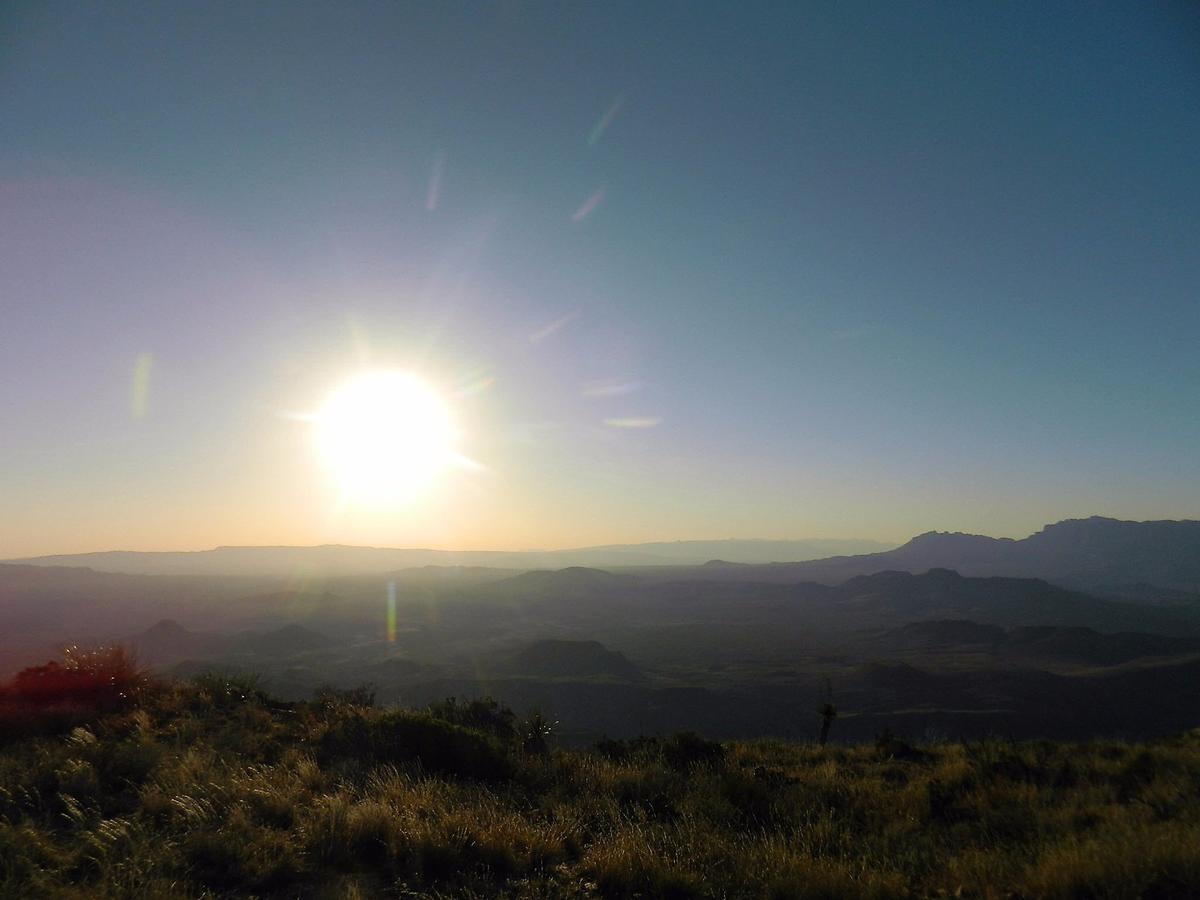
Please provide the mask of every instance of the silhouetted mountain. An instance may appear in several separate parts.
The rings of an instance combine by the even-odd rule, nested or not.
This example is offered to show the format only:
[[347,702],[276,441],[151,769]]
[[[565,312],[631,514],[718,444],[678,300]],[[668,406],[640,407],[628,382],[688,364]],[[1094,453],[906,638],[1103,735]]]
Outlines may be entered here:
[[891,632],[887,636],[908,643],[920,645],[960,645],[979,644],[983,645],[996,644],[1004,640],[1007,633],[1004,628],[993,625],[983,625],[970,620],[956,619],[944,619],[940,620],[913,622]]
[[325,649],[335,644],[330,638],[299,625],[291,624],[275,630],[262,632],[252,631],[241,632],[233,637],[230,643],[230,649],[235,652],[272,656],[287,656],[292,654]]
[[1101,595],[1143,603],[1167,606],[1200,606],[1200,592],[1168,588],[1142,582],[1126,584],[1101,584],[1096,586],[1096,592]]
[[229,602],[261,588],[262,582],[252,578],[130,575],[79,568],[0,564],[0,672],[45,660],[44,643],[87,643],[127,638],[131,632],[148,628],[165,617],[189,622],[204,621],[216,609],[220,609],[219,618],[226,619]]
[[312,547],[219,547],[211,550],[188,552],[148,552],[116,551],[36,557],[12,562],[41,566],[89,567],[98,571],[144,574],[237,575],[302,577],[364,575],[432,566],[476,570],[491,568],[518,570],[575,566],[598,567],[676,565],[699,565],[715,557],[748,563],[782,562],[817,559],[835,553],[869,552],[886,548],[887,544],[861,540],[826,540],[772,541],[731,539],[722,541],[688,541],[619,545],[547,551],[449,551],[426,549],[384,548],[331,545]]
[[920,536],[885,555],[911,571],[936,566],[951,567],[966,575],[1002,574],[1040,577],[1079,587],[1126,584],[1135,582],[1200,592],[1200,521],[1166,521],[1136,522],[1094,517],[1056,523],[1022,540],[993,539],[972,535],[932,533]]
[[874,661],[861,666],[855,675],[872,688],[893,691],[912,691],[926,689],[942,680],[941,676],[924,671],[905,663],[894,663]]
[[1058,660],[1101,666],[1118,665],[1138,658],[1179,656],[1200,652],[1200,638],[1184,637],[1127,631],[1105,634],[1088,627],[1056,625],[1019,626],[1008,629],[993,625],[985,625],[969,620],[956,619],[914,622],[886,633],[880,639],[894,646],[914,648],[944,648],[981,649],[1011,658],[1043,661]]
[[187,659],[199,659],[210,658],[225,651],[229,642],[228,636],[187,630],[175,620],[164,619],[145,631],[130,637],[129,643],[140,662],[156,666]]
[[1007,645],[1040,657],[1054,657],[1101,666],[1113,666],[1141,657],[1172,656],[1200,651],[1200,640],[1133,632],[1121,632],[1113,634],[1101,634],[1089,628],[1057,626],[1027,626],[1013,629],[1007,637]]
[[597,569],[581,567],[571,567],[553,571],[535,570],[487,585],[480,590],[487,595],[524,598],[530,600],[591,598],[635,588],[638,581],[634,576],[613,573]]
[[920,575],[902,571],[887,571],[853,577],[836,588],[837,594],[849,605],[869,608],[874,614],[919,615],[923,618],[939,613],[979,613],[968,617],[994,621],[998,620],[1021,621],[1030,616],[1040,621],[1093,609],[1097,602],[1093,598],[1057,587],[1036,579],[1006,578],[966,578],[950,569],[932,569]]
[[[557,551],[562,554],[586,553],[595,555],[591,561],[579,564],[595,566],[627,566],[648,564],[632,557],[652,557],[660,564],[696,564],[715,559],[737,563],[756,564],[814,559],[833,555],[882,551],[894,545],[879,542],[856,539],[762,540],[725,539],[709,541],[682,541],[600,546],[577,551]],[[618,555],[623,558],[602,561],[606,555]]]
[[383,577],[394,577],[411,586],[426,586],[432,588],[466,587],[488,583],[512,577],[514,570],[510,568],[501,568],[481,566],[444,566],[430,565],[393,570],[382,573]]
[[[117,552],[44,557],[19,562],[41,566],[85,566],[107,572],[281,576],[304,578],[411,572],[415,567],[444,566],[457,571],[453,578],[428,572],[431,583],[453,580],[466,585],[500,579],[509,570],[613,567],[644,568],[651,577],[676,578],[693,567],[702,579],[784,582],[811,581],[834,585],[854,576],[889,570],[916,572],[945,567],[970,576],[999,575],[1042,578],[1066,587],[1164,602],[1200,601],[1200,520],[1135,522],[1095,517],[1061,521],[1021,540],[929,531],[892,550],[819,558],[823,552],[872,547],[869,541],[701,541],[610,546],[545,552],[451,551],[334,546],[310,547],[222,547],[209,551],[178,553]],[[1159,597],[1155,591],[1182,592]]]
[[853,577],[834,589],[849,612],[884,620],[899,617],[911,619],[965,618],[989,624],[1012,625],[1079,625],[1109,631],[1143,629],[1160,633],[1196,633],[1197,621],[1179,617],[1173,611],[1105,600],[1032,578],[965,577],[949,569],[932,569],[919,575],[901,571],[891,571]]
[[206,660],[245,655],[280,657],[327,648],[335,644],[330,638],[299,625],[291,624],[269,631],[244,631],[231,635],[188,630],[174,620],[164,619],[145,631],[130,637],[127,642],[134,650],[139,660],[149,665],[161,666],[186,660]]
[[407,678],[429,673],[434,667],[400,656],[393,656],[369,666],[366,671],[371,678],[389,681]]
[[512,673],[518,675],[557,678],[585,678],[606,677],[636,681],[645,678],[640,670],[622,654],[608,649],[596,641],[552,640],[535,641],[511,656],[510,665]]
[[894,628],[916,620],[967,619],[990,625],[1079,625],[1103,631],[1143,631],[1168,634],[1194,634],[1200,631],[1200,609],[1151,607],[1099,598],[1029,578],[966,578],[951,570],[937,569],[921,574],[893,571],[853,577],[834,587],[815,583],[777,584],[752,580],[759,567],[746,570],[745,580],[702,579],[708,567],[688,569],[693,581],[665,581],[588,569],[531,572],[464,592],[439,607],[440,623],[460,629],[521,629],[544,632],[547,627],[581,629],[599,637],[617,628],[727,626],[771,642],[807,634],[847,633],[856,629]]
[[1185,593],[1172,598],[1183,603],[1188,595],[1200,601],[1200,520],[1134,522],[1096,517],[1049,524],[1042,531],[1020,540],[956,533],[928,532],[891,551],[784,564],[757,566],[751,571],[730,572],[718,567],[696,569],[706,578],[790,582],[806,580],[836,585],[852,577],[885,571],[921,572],[937,568],[951,569],[967,576],[1002,576],[1040,578],[1063,586],[1091,592],[1128,594],[1129,585],[1139,585],[1138,599],[1158,588]]

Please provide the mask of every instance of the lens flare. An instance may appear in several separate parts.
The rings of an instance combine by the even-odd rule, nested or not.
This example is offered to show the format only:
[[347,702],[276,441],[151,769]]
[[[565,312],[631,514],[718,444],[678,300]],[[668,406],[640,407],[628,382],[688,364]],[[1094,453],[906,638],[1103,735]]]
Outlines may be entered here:
[[575,311],[562,316],[547,324],[528,336],[529,343],[539,343],[569,324],[579,316],[579,312]]
[[583,221],[591,215],[604,198],[605,190],[602,186],[594,192],[572,215],[571,220],[576,223]]
[[607,418],[603,420],[605,425],[615,428],[626,429],[641,429],[654,428],[661,424],[662,419],[658,417],[648,416],[640,416],[636,417]]
[[598,398],[622,396],[634,393],[641,389],[641,385],[638,381],[618,379],[604,379],[587,382],[581,388],[581,396]]
[[624,102],[623,96],[617,95],[605,112],[596,123],[589,134],[588,141],[588,146],[594,146],[600,139],[619,113]]
[[436,211],[440,201],[442,181],[445,162],[444,154],[438,150],[434,158],[426,196],[426,210],[430,212]]
[[139,420],[147,415],[149,401],[150,377],[153,364],[153,355],[149,353],[140,353],[135,362],[132,380],[131,401],[131,411],[134,418]]
[[395,581],[389,581],[387,586],[388,590],[387,597],[386,628],[386,638],[389,643],[395,643],[397,630],[396,587]]

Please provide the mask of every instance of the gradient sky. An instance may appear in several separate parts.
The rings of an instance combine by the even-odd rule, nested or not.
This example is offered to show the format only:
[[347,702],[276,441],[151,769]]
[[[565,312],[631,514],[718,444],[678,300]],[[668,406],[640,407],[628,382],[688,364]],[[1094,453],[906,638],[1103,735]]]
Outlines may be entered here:
[[[899,541],[930,528],[1022,536],[1060,518],[1098,514],[1135,518],[1200,517],[1200,12],[1192,3],[716,3],[10,3],[0,14],[0,557],[100,549],[196,549],[221,544],[356,543],[520,549],[674,538],[849,536]],[[415,370],[449,397],[479,471],[451,473],[421,502],[388,509],[344,508],[298,414],[315,409],[343,379],[367,367]]]

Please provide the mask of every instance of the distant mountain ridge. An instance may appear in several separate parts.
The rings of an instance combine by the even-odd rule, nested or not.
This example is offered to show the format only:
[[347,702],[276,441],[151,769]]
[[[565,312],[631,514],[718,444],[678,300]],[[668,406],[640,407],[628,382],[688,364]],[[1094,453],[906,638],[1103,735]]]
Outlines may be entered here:
[[994,625],[986,625],[965,619],[943,619],[910,623],[889,633],[890,638],[920,646],[944,646],[979,645],[1025,652],[1043,657],[1050,656],[1099,665],[1111,666],[1141,657],[1168,656],[1200,652],[1200,638],[1134,632],[1100,633],[1093,629],[1080,626],[1019,626],[1007,629]]
[[326,636],[296,624],[288,624],[273,630],[259,631],[246,630],[233,634],[226,634],[188,630],[173,619],[164,619],[144,631],[129,637],[128,644],[143,663],[161,666],[166,663],[192,659],[198,660],[229,656],[287,656],[308,651],[326,649],[334,643]]
[[[1200,520],[1125,521],[1097,516],[1085,519],[1069,519],[1045,526],[1041,531],[1019,540],[955,533],[929,532],[886,554],[920,567],[941,565],[948,556],[953,557],[958,570],[1003,566],[1009,569],[1004,574],[1026,574],[1038,577],[1048,573],[1060,576],[1136,568],[1152,584],[1175,578],[1180,570],[1188,572],[1190,581],[1200,580]],[[1018,571],[1013,567],[1025,567],[1026,571]]]
[[605,677],[631,681],[645,680],[643,673],[621,653],[609,649],[597,641],[563,640],[542,639],[531,643],[512,656],[508,663],[512,673],[519,675],[561,678],[584,678]]
[[430,571],[430,579],[453,576],[464,583],[494,581],[519,571],[575,568],[644,570],[642,574],[676,578],[682,568],[705,580],[792,583],[806,580],[835,586],[853,577],[887,571],[918,573],[945,568],[970,577],[996,576],[1038,578],[1073,589],[1169,604],[1200,601],[1200,520],[1131,521],[1097,517],[1063,520],[1022,539],[936,531],[924,533],[891,550],[869,541],[760,541],[754,540],[688,541],[607,546],[553,551],[452,551],[341,546],[299,547],[220,547],[210,551],[146,553],[121,551],[44,557],[15,561],[25,566],[87,567],[100,572],[169,575],[281,576],[296,577],[375,575],[433,566],[445,574]]
[[[1160,593],[1180,602],[1200,594],[1200,520],[1173,520],[1137,522],[1100,517],[1059,521],[1021,540],[959,533],[927,532],[893,550],[756,568],[755,577],[782,582],[807,580],[839,585],[852,577],[886,571],[917,573],[935,569],[950,569],[969,577],[995,576],[1037,578],[1078,590],[1128,595]],[[710,577],[722,577],[720,565],[709,568]],[[749,578],[744,568],[728,577]]]
[[298,575],[373,575],[396,570],[431,566],[446,567],[487,567],[519,570],[581,566],[601,568],[666,565],[699,565],[715,557],[746,563],[793,562],[841,554],[874,552],[891,547],[886,543],[852,539],[821,539],[788,541],[731,539],[714,541],[685,541],[601,546],[547,551],[460,551],[327,545],[308,547],[269,546],[259,547],[220,546],[211,550],[151,552],[117,551],[43,556],[6,562],[43,566],[84,567],[99,571],[132,574],[287,576]]

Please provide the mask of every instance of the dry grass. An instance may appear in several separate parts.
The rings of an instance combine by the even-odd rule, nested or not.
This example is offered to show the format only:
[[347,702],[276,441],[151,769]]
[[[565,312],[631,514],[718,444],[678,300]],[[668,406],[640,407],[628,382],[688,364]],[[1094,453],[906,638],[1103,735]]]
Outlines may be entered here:
[[1200,735],[1145,745],[1009,743],[824,747],[768,742],[715,746],[696,738],[607,745],[597,751],[526,752],[517,726],[504,740],[425,713],[380,711],[350,702],[277,705],[252,686],[208,681],[140,691],[126,703],[93,708],[86,722],[57,723],[57,733],[10,736],[0,748],[0,897],[98,897],[714,897],[1187,897],[1200,895]]

